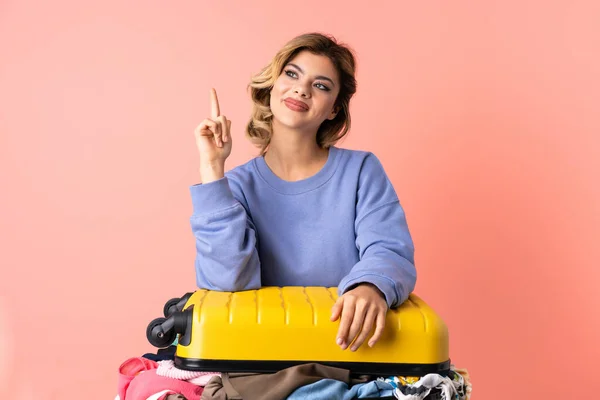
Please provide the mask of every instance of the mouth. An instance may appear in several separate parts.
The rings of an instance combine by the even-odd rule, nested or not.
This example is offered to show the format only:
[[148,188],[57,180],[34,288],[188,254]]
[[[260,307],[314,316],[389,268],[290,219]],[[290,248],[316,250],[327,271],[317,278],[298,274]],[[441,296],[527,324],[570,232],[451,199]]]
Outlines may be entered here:
[[290,109],[294,111],[305,112],[309,110],[309,106],[305,103],[301,101],[289,98],[286,98],[284,101],[285,105]]

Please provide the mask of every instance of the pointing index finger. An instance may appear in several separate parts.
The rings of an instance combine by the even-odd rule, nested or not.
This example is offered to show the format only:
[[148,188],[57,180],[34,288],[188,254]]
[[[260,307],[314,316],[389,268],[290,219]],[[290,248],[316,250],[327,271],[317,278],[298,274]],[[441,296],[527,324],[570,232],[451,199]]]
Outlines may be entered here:
[[211,90],[210,101],[211,115],[211,119],[216,120],[216,118],[220,116],[220,112],[218,100],[216,91],[213,87]]

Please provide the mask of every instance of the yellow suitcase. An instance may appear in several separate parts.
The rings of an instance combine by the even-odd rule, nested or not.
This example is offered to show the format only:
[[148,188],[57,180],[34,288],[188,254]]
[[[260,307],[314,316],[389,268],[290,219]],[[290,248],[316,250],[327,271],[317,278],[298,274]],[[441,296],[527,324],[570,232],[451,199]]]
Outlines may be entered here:
[[355,352],[341,349],[335,342],[339,321],[330,322],[331,309],[337,297],[337,288],[313,287],[264,287],[258,290],[235,292],[223,292],[198,290],[167,302],[163,310],[166,318],[156,318],[147,327],[147,338],[155,347],[168,347],[178,334],[174,363],[178,368],[188,370],[230,372],[274,372],[298,364],[312,362],[348,369],[354,374],[410,376],[422,376],[428,373],[447,374],[450,368],[448,330],[441,318],[422,300],[413,293],[403,305],[388,312],[384,332],[379,341],[370,349],[365,343]]

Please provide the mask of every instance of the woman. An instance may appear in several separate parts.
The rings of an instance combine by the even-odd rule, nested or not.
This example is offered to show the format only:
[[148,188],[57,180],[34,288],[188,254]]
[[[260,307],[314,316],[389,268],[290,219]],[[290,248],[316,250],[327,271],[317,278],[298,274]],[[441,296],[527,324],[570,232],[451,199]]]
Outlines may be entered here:
[[190,187],[194,211],[191,222],[197,246],[196,271],[198,287],[214,290],[233,291],[256,289],[262,286],[338,286],[340,296],[332,309],[331,321],[340,320],[336,343],[343,349],[357,350],[362,344],[375,324],[375,330],[368,343],[372,347],[382,334],[387,310],[404,302],[415,286],[414,248],[403,211],[395,192],[379,161],[372,153],[342,149],[333,146],[350,128],[349,102],[356,89],[354,56],[350,50],[330,37],[319,34],[306,34],[295,38],[285,45],[265,68],[253,78],[250,87],[254,105],[251,119],[246,128],[248,136],[261,150],[260,156],[224,174],[224,164],[232,149],[231,123],[220,111],[215,90],[211,90],[211,115],[196,128],[195,134],[200,156],[201,184]]

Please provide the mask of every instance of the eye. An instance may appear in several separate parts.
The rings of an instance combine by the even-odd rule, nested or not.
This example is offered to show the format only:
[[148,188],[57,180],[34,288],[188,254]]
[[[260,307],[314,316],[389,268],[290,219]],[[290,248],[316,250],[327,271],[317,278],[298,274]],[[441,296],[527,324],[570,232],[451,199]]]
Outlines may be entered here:
[[286,70],[284,71],[286,75],[292,78],[296,78],[297,76],[296,72],[295,72],[291,70]]
[[326,91],[330,91],[329,87],[321,83],[316,83],[315,86],[320,89]]

